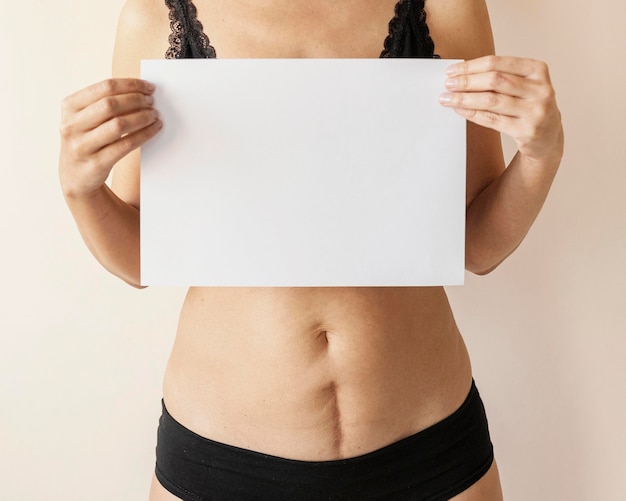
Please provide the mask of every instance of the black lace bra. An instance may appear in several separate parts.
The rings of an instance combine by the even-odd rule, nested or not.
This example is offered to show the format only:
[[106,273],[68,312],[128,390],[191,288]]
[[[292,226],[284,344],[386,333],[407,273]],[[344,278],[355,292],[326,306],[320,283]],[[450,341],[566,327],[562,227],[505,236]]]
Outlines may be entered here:
[[[395,14],[389,23],[389,30],[380,57],[423,58],[439,58],[434,53],[434,44],[430,36],[424,9],[424,0],[398,0],[395,9]],[[165,55],[166,59],[197,58],[216,58],[216,52],[203,30],[203,26],[197,18],[197,9],[191,0],[164,0],[169,9],[171,32],[169,39],[169,47]]]

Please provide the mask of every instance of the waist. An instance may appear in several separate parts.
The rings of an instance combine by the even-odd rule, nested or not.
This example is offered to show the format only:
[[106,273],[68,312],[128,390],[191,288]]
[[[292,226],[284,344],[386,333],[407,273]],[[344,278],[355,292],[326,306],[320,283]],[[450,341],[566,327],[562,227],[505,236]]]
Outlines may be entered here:
[[442,289],[359,289],[191,289],[185,302],[175,343],[165,376],[164,399],[172,414],[184,425],[202,436],[233,445],[293,459],[326,460],[352,456],[373,450],[423,429],[447,416],[457,408],[467,393],[472,378],[469,360]]

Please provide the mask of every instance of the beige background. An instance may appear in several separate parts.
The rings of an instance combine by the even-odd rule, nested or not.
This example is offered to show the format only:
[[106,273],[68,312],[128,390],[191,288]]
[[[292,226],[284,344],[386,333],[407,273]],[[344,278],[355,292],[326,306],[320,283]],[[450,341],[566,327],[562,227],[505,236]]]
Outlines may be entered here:
[[[2,296],[0,326],[0,500],[145,500],[153,463],[162,373],[172,341],[183,291],[179,289],[134,290],[103,271],[83,246],[61,196],[57,180],[59,102],[65,94],[108,76],[115,25],[123,1],[97,2],[66,0],[47,2],[1,0],[0,19],[1,177],[0,215]],[[626,497],[626,149],[625,119],[626,39],[620,32],[626,16],[626,3],[620,0],[525,0],[489,1],[499,53],[531,56],[549,61],[565,121],[568,151],[546,207],[524,244],[500,269],[485,278],[468,276],[467,285],[449,292],[471,353],[476,377],[486,404],[507,500],[623,501]]]

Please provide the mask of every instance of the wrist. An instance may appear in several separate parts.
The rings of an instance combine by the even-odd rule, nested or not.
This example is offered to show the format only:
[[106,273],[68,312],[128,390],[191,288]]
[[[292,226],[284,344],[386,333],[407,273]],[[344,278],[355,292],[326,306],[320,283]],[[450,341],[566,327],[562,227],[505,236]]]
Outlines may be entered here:
[[534,151],[527,151],[526,148],[520,147],[519,150],[520,154],[528,164],[544,169],[552,167],[556,170],[560,164],[564,153],[564,132],[560,121],[558,127],[554,127],[550,133],[545,135],[542,139],[543,146],[539,148],[533,148]]
[[542,178],[546,177],[553,178],[556,174],[561,163],[564,152],[564,146],[562,130],[554,140],[550,141],[550,147],[545,149],[539,153],[534,154],[525,152],[523,150],[519,150],[516,156],[519,163],[524,166],[523,171],[532,177],[537,177]]
[[67,203],[73,203],[90,202],[103,194],[107,190],[107,186],[104,183],[94,188],[93,187],[75,186],[71,184],[64,185],[62,184],[62,193]]

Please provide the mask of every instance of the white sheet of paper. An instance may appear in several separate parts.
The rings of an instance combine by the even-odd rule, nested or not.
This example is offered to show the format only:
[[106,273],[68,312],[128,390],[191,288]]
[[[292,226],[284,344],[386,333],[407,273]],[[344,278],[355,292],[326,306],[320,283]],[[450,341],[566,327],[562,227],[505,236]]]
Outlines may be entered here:
[[462,284],[464,273],[465,179],[465,120],[438,103],[449,60],[403,59],[220,59],[216,60],[143,60],[141,77],[156,84],[155,103],[164,124],[162,131],[141,149],[141,278],[144,285],[250,286],[421,286]]

